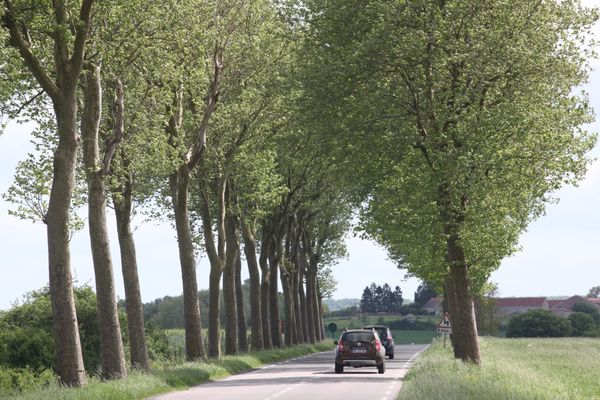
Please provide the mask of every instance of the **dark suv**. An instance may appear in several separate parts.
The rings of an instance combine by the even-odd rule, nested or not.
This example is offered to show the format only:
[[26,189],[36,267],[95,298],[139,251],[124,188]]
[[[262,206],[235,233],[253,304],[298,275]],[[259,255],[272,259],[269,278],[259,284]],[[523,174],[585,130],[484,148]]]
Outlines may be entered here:
[[339,340],[333,343],[336,344],[335,373],[343,373],[345,366],[359,367],[370,366],[376,366],[380,374],[385,373],[385,349],[376,331],[372,329],[356,329],[344,331]]
[[369,325],[362,328],[365,329],[374,329],[378,334],[386,350],[386,354],[390,359],[394,359],[394,353],[395,345],[392,334],[390,330],[387,326],[383,325]]

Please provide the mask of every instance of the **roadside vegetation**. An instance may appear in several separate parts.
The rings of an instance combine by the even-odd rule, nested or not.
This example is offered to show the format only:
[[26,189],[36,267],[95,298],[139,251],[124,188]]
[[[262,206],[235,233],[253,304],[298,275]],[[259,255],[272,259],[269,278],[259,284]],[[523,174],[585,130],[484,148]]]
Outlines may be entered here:
[[[218,360],[213,360],[193,362],[181,362],[165,361],[153,363],[151,370],[148,374],[133,371],[126,379],[110,381],[104,381],[97,377],[90,378],[87,385],[81,388],[69,388],[59,385],[56,377],[49,370],[39,377],[23,374],[24,370],[15,375],[6,369],[0,368],[0,398],[8,400],[30,400],[44,398],[51,398],[55,400],[73,400],[77,399],[94,400],[98,399],[125,400],[142,399],[149,396],[176,390],[180,390],[213,380],[221,379],[227,376],[257,368],[263,365],[320,351],[330,350],[333,346],[328,342],[323,342],[310,345],[301,345],[281,349],[265,350],[241,355],[225,356]],[[23,381],[20,390],[14,392],[10,380],[16,375]]]
[[485,337],[479,339],[483,362],[480,368],[454,360],[451,346],[443,347],[441,342],[437,341],[419,357],[407,376],[397,400],[412,400],[416,399],[441,400],[504,400],[508,399],[531,400],[590,400],[599,398],[600,388],[600,370],[597,363],[600,358],[600,340],[587,338],[504,339]]

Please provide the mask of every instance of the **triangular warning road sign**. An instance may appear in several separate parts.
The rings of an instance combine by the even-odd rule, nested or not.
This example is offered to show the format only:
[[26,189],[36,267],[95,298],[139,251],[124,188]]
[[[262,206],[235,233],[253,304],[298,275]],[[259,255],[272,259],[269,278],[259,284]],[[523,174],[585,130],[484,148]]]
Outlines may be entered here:
[[446,312],[438,323],[437,326],[437,330],[438,332],[442,332],[451,333],[452,329],[450,318],[448,313]]

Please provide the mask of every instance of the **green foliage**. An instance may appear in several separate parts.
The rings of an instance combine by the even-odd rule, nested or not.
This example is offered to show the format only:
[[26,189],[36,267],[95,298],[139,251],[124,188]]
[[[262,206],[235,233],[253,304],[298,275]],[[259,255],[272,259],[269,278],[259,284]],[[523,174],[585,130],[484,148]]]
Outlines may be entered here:
[[51,370],[47,369],[39,371],[28,368],[23,368],[17,369],[0,366],[0,397],[5,398],[17,393],[38,390],[43,390],[47,387],[57,383],[57,378]]
[[429,0],[405,2],[350,2],[339,0],[326,2],[309,2],[309,24],[305,52],[306,104],[313,114],[315,130],[323,135],[324,148],[348,166],[356,194],[363,194],[362,230],[386,247],[392,258],[412,274],[441,287],[449,265],[446,260],[447,238],[456,237],[469,267],[472,290],[477,294],[503,258],[518,250],[518,238],[529,222],[541,215],[553,192],[564,184],[581,180],[590,161],[586,155],[594,145],[596,137],[580,128],[592,118],[586,95],[576,95],[573,89],[585,81],[588,69],[585,58],[593,54],[586,35],[596,16],[573,2],[546,2],[499,0],[478,8],[477,2],[436,2]]
[[364,289],[360,304],[360,310],[364,313],[398,313],[403,302],[401,289],[397,285],[393,292],[390,287],[386,282],[382,287],[373,283]]
[[589,291],[587,297],[596,298],[600,298],[600,286],[594,286],[596,287],[592,287]]
[[577,312],[588,314],[594,321],[595,323],[600,324],[600,311],[596,307],[591,304],[582,302],[578,302],[580,303],[576,303],[571,307],[572,311]]
[[531,310],[513,317],[509,321],[507,328],[506,337],[510,338],[525,337],[565,337],[570,336],[572,332],[572,328],[568,319],[559,317],[546,310],[537,309],[539,310]]
[[573,312],[567,317],[570,322],[572,327],[572,336],[583,336],[595,326],[594,321],[591,316],[585,313],[579,312]]
[[[37,371],[52,368],[55,363],[53,328],[51,307],[48,287],[40,290],[31,292],[26,295],[22,304],[18,304],[2,315],[0,325],[4,327],[0,331],[0,364],[13,368],[31,368]],[[96,295],[89,286],[74,287],[74,294],[85,366],[88,371],[94,371],[100,366],[100,355],[99,334],[97,322]]]

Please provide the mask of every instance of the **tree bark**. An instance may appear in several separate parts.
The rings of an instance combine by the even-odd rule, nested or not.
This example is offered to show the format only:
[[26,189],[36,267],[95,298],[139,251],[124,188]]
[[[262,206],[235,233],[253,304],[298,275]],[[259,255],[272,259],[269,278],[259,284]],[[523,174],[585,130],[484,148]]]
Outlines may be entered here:
[[293,332],[295,319],[293,311],[292,296],[290,277],[289,272],[285,269],[286,267],[281,263],[280,279],[281,279],[283,293],[284,303],[284,313],[285,317],[284,322],[284,342],[286,346],[291,346],[294,342],[294,336]]
[[317,279],[317,284],[316,282],[317,292],[317,296],[318,326],[319,340],[322,340],[321,341],[325,339],[325,333],[323,320],[322,305],[322,297],[318,283],[318,277]]
[[217,233],[216,244],[213,232],[213,218],[211,214],[210,203],[209,189],[205,182],[201,182],[201,186],[200,190],[202,201],[200,210],[203,227],[203,233],[206,251],[210,262],[209,295],[209,325],[208,329],[209,351],[209,357],[218,359],[221,355],[221,335],[220,328],[221,324],[220,315],[220,283],[226,264],[226,253],[225,249],[226,233],[225,219],[226,219],[225,201],[226,181],[220,177],[216,182],[215,191],[217,195],[217,204],[218,214],[216,219]]
[[191,228],[189,218],[188,192],[190,172],[187,164],[182,164],[176,172],[170,176],[170,186],[176,225],[180,262],[182,274],[184,306],[185,334],[185,340],[186,356],[188,360],[195,360],[205,358],[202,336],[196,271],[196,262],[194,253]]
[[271,328],[271,337],[273,346],[278,347],[282,347],[281,338],[280,325],[281,323],[279,311],[278,286],[278,270],[277,247],[282,245],[276,241],[276,239],[273,234],[269,235],[269,239],[272,243],[269,247],[268,259],[269,263],[269,312]]
[[102,96],[99,67],[92,67],[86,74],[84,105],[82,120],[82,132],[84,144],[84,160],[88,185],[88,218],[90,239],[96,284],[102,367],[102,376],[106,379],[119,379],[127,376],[116,299],[115,286],[106,219],[105,170],[100,161],[98,140],[102,101]]
[[[86,382],[77,318],[73,294],[70,264],[69,233],[69,213],[72,195],[75,185],[75,171],[77,160],[78,135],[77,130],[77,87],[81,72],[94,0],[83,0],[76,21],[71,19],[62,3],[52,5],[54,13],[54,29],[51,34],[54,44],[53,64],[46,68],[33,52],[26,28],[27,21],[18,19],[15,8],[11,1],[5,0],[2,18],[2,26],[7,29],[10,39],[9,44],[16,48],[29,71],[44,91],[52,100],[57,126],[58,144],[54,154],[53,165],[53,179],[47,213],[44,220],[47,226],[50,295],[52,308],[56,358],[57,362],[55,369],[63,384],[71,386],[83,386]],[[76,26],[76,31],[72,43],[67,43],[66,32],[69,26]],[[54,77],[48,72],[54,68]]]
[[72,285],[69,240],[69,212],[72,195],[75,185],[75,168],[77,161],[77,148],[78,144],[77,125],[77,103],[74,97],[67,99],[64,103],[54,104],[59,140],[57,148],[54,154],[53,171],[53,178],[48,209],[46,216],[48,252],[50,293],[53,317],[54,339],[57,364],[55,369],[62,382],[69,386],[83,386],[87,380],[84,366]]
[[263,329],[263,340],[265,349],[271,349],[273,345],[271,335],[270,310],[269,312],[270,304],[269,302],[270,298],[270,270],[268,264],[268,256],[270,244],[264,226],[261,241],[261,248],[259,260],[259,264],[261,269],[261,310]]
[[302,328],[303,340],[304,343],[310,343],[309,334],[308,322],[307,311],[307,302],[306,297],[303,280],[304,280],[304,275],[300,275],[299,293],[300,313],[301,322],[303,329]]
[[244,299],[243,286],[241,277],[242,267],[241,257],[239,245],[239,231],[238,234],[237,242],[238,248],[237,250],[238,256],[236,260],[236,282],[235,287],[236,291],[237,313],[238,337],[238,341],[239,351],[244,353],[248,352],[248,343],[247,332],[246,317],[244,307]]
[[478,338],[475,314],[473,302],[469,288],[468,269],[465,261],[463,248],[462,250],[455,237],[450,236],[447,243],[448,247],[448,258],[451,262],[450,273],[451,291],[454,294],[450,296],[449,306],[450,305],[453,335],[453,342],[456,346],[454,350],[456,357],[464,361],[480,364],[481,360],[479,349]]
[[315,300],[316,299],[314,287],[314,282],[311,271],[307,271],[306,281],[307,279],[306,288],[307,323],[308,331],[308,338],[310,343],[315,343],[317,339],[317,329],[315,325],[315,313],[316,309]]
[[149,371],[149,361],[144,326],[144,316],[139,281],[135,243],[131,229],[132,207],[132,194],[133,186],[129,172],[129,162],[124,152],[121,151],[121,162],[124,173],[121,178],[121,185],[113,190],[113,198],[121,258],[122,271],[125,290],[125,298],[129,338],[131,363],[133,368],[145,371]]
[[258,262],[256,256],[256,250],[254,234],[250,225],[246,223],[242,223],[242,232],[244,243],[244,251],[247,261],[250,279],[250,295],[251,317],[251,350],[254,351],[262,350],[264,347],[263,334],[263,325],[261,311],[261,288]]
[[235,284],[236,262],[239,257],[239,248],[238,235],[237,222],[231,214],[227,214],[225,218],[226,244],[226,256],[225,269],[223,279],[223,290],[224,300],[226,329],[225,334],[225,354],[230,355],[237,354],[238,350],[238,345],[237,338],[238,334],[237,327],[237,308],[235,288]]

